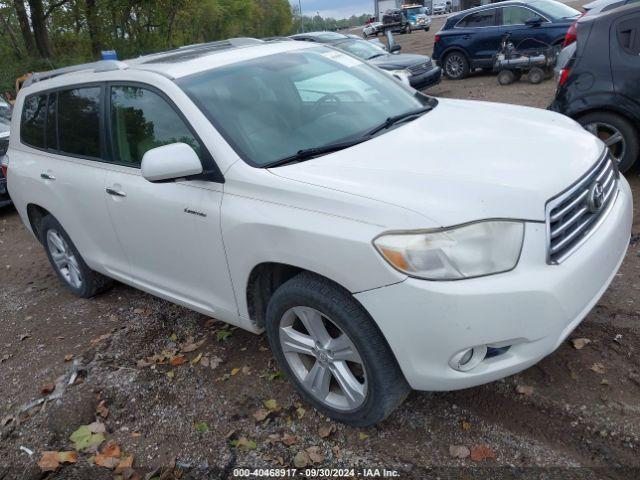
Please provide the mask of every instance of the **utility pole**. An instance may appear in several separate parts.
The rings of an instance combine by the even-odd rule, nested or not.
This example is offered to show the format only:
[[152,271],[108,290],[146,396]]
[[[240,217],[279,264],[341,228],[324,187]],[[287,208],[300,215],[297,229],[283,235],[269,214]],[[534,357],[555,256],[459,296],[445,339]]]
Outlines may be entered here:
[[301,26],[301,32],[303,33],[305,32],[304,25],[304,19],[302,9],[301,0],[299,0],[299,10]]

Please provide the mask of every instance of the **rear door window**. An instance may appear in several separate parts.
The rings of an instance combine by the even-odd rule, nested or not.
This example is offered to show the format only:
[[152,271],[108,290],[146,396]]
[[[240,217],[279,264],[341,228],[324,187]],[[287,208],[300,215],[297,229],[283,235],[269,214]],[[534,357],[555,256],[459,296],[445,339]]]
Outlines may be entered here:
[[57,92],[53,92],[48,95],[46,130],[46,145],[47,149],[56,150],[58,149],[57,129]]
[[473,14],[467,16],[460,21],[455,27],[462,28],[474,28],[494,26],[496,25],[496,13],[497,9],[492,8],[483,11],[477,12]]
[[23,143],[36,148],[45,148],[45,127],[47,103],[47,94],[41,95],[34,95],[26,98],[24,104],[21,120],[20,136]]
[[97,158],[101,157],[100,120],[101,87],[85,87],[59,91],[57,103],[58,119],[58,130],[59,150],[65,153],[76,156]]

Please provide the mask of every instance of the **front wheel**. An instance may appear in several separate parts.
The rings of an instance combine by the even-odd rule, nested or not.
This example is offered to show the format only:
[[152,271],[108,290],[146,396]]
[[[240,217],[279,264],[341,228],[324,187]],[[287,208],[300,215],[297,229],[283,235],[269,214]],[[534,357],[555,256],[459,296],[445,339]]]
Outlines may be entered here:
[[619,170],[624,173],[628,171],[632,168],[639,156],[640,149],[637,130],[628,120],[616,114],[602,111],[589,113],[577,119],[580,124],[588,131],[603,141],[618,164]]
[[266,330],[271,348],[280,367],[286,374],[302,397],[322,413],[338,421],[355,426],[368,426],[383,420],[403,401],[410,390],[387,343],[375,324],[359,303],[346,291],[329,280],[310,273],[302,273],[283,284],[274,294],[268,305],[266,323]]
[[462,52],[455,51],[450,53],[445,57],[443,62],[445,75],[450,79],[457,80],[465,78],[469,72],[469,64],[466,57]]

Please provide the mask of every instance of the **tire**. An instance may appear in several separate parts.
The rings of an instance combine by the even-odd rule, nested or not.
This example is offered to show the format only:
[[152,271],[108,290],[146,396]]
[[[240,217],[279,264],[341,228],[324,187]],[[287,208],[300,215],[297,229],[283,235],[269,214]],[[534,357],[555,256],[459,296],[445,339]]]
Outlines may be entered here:
[[[294,277],[279,287],[269,302],[266,318],[266,330],[271,348],[280,368],[288,377],[304,400],[328,417],[353,426],[370,426],[386,418],[406,397],[411,390],[382,334],[362,306],[344,289],[331,281],[306,271]],[[312,379],[311,372],[317,373],[313,378],[321,384],[315,383],[316,392],[303,384],[304,379]],[[345,394],[344,384],[348,384],[352,393],[351,398]],[[303,345],[304,354],[294,349],[291,345]],[[336,351],[339,344],[343,353],[342,358]],[[311,330],[304,325],[312,325]]]
[[515,81],[515,74],[510,70],[502,70],[497,74],[497,79],[499,84],[505,86],[511,84]]
[[445,56],[443,63],[444,68],[443,69],[446,76],[452,80],[459,80],[465,78],[469,73],[469,63],[465,55],[460,51],[453,51]]
[[410,24],[407,24],[405,27],[405,33],[407,34],[411,34],[412,32],[412,28]]
[[[617,160],[619,169],[623,173],[627,172],[633,167],[637,160],[640,152],[640,148],[637,129],[625,118],[617,114],[604,111],[596,111],[581,116],[577,120],[586,130],[603,140],[611,152],[612,156]],[[611,139],[620,137],[620,140],[610,144]]]
[[61,224],[52,215],[46,215],[40,224],[41,240],[51,265],[59,278],[73,294],[81,298],[90,298],[110,287],[113,281],[109,278],[90,269],[87,265]]
[[537,67],[535,67],[528,71],[527,77],[530,83],[533,84],[537,84],[541,83],[544,79],[545,78],[545,74],[543,70]]

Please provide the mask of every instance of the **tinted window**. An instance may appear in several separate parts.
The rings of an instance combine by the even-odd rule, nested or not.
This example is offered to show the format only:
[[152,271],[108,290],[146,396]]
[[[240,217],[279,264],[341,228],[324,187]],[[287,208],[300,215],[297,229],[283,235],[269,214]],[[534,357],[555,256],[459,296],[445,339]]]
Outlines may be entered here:
[[540,16],[531,10],[522,7],[512,6],[502,8],[502,25],[523,25],[529,20],[536,20],[541,22],[545,20],[540,17]]
[[469,15],[462,20],[457,24],[457,27],[466,28],[474,28],[492,26],[496,24],[495,20],[496,16],[496,8],[492,8],[487,10],[479,12]]
[[637,56],[640,55],[640,22],[637,16],[632,16],[631,18],[618,22],[616,26],[618,41],[623,50],[629,54]]
[[57,92],[49,93],[48,100],[47,114],[46,135],[46,145],[48,149],[58,150],[57,131],[57,124],[56,120],[57,110]]
[[21,138],[22,142],[31,146],[40,148],[44,148],[45,144],[45,126],[46,112],[47,94],[43,95],[36,95],[28,97],[25,101],[22,113],[21,124]]
[[579,11],[569,6],[559,2],[551,0],[531,0],[527,4],[543,13],[544,15],[553,19],[572,19],[577,17],[581,14]]
[[100,86],[59,91],[58,96],[58,124],[59,150],[74,155],[93,157],[100,157],[100,124],[99,120],[100,112]]
[[140,166],[143,156],[148,150],[161,146],[173,143],[180,142],[190,145],[202,159],[202,148],[185,123],[176,112],[165,100],[155,93],[142,87],[111,87],[111,113],[113,142],[117,162],[136,167]]

